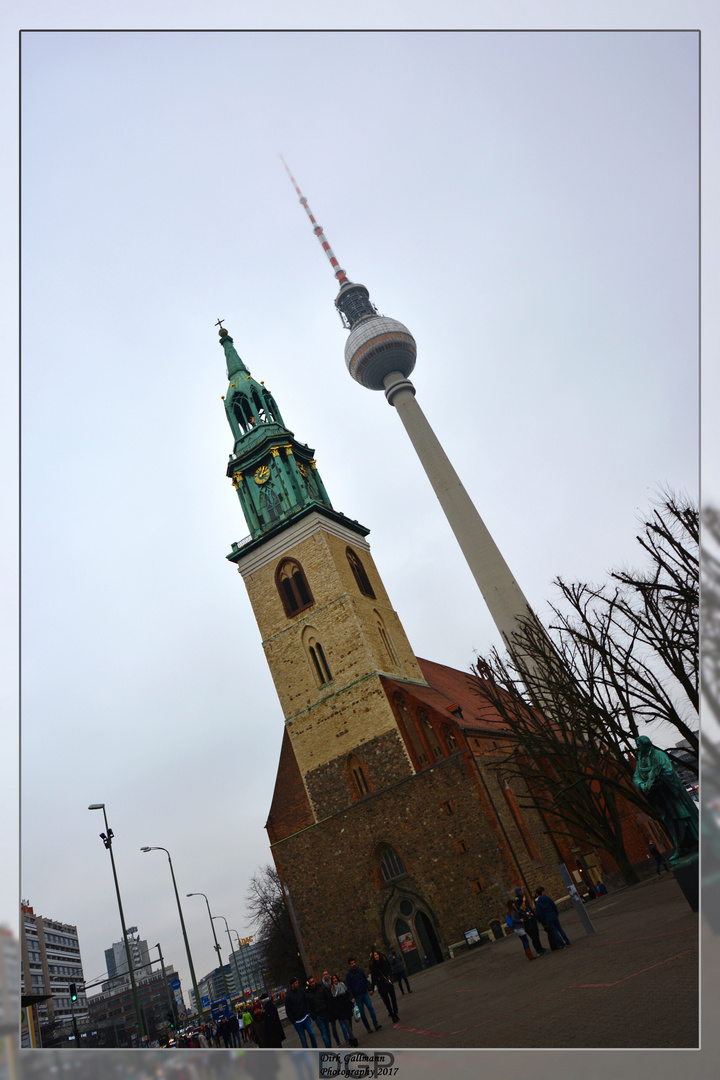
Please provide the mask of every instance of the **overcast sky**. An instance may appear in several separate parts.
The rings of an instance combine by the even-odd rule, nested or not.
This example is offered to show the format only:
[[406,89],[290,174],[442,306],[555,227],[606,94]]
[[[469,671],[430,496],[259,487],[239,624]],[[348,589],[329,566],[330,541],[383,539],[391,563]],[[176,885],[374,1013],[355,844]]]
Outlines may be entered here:
[[[249,532],[225,469],[232,442],[221,399],[228,385],[214,321],[223,318],[247,367],[273,391],[289,429],[312,447],[333,506],[368,527],[373,556],[416,654],[464,670],[499,638],[397,416],[382,397],[351,382],[343,363],[344,332],[333,304],[337,284],[277,156],[283,152],[349,278],[366,284],[379,311],[405,322],[418,342],[417,397],[531,604],[545,615],[554,576],[601,583],[613,567],[639,564],[638,523],[661,486],[698,496],[698,45],[695,33],[44,33],[23,36],[23,894],[40,914],[77,924],[87,981],[104,974],[104,949],[121,936],[110,865],[89,803],[106,802],[126,919],[189,980],[167,861],[162,853],[140,854],[142,844],[170,849],[181,894],[201,890],[241,937],[252,932],[243,913],[248,880],[270,857],[265,829],[284,722],[242,580],[224,555]],[[183,905],[198,978],[214,966],[205,901],[192,897]],[[207,3],[220,25],[229,7]]]

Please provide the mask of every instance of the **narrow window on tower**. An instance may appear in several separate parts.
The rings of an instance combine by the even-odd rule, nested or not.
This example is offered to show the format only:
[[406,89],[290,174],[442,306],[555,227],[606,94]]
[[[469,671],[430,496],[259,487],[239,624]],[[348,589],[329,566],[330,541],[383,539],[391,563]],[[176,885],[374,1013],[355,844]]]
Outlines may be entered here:
[[525,820],[523,813],[511,788],[509,781],[505,780],[501,786],[501,790],[515,823],[527,853],[537,866],[542,865],[541,857],[537,847]]
[[420,710],[418,716],[420,723],[422,732],[425,736],[434,760],[438,760],[445,755],[434,727],[427,714],[424,710]]
[[330,682],[333,678],[323,647],[317,638],[317,631],[312,627],[306,627],[302,636],[302,641],[314,676],[318,686],[321,687]]
[[370,598],[375,599],[375,595],[364,567],[359,557],[352,548],[346,547],[346,555],[359,589],[362,594]]
[[385,650],[392,666],[399,667],[400,663],[396,650],[379,612],[375,611],[376,623],[378,631]]
[[307,580],[300,564],[293,560],[287,559],[278,566],[275,577],[278,590],[286,615],[290,618],[307,608],[313,605],[314,601]]
[[449,725],[445,724],[442,728],[442,733],[445,744],[449,753],[451,753],[459,748],[455,735]]
[[419,736],[413,719],[407,705],[401,696],[398,693],[394,698],[397,709],[402,721],[401,731],[404,729],[405,736],[411,747],[417,763],[417,768],[421,769],[429,764],[427,753]]
[[347,761],[347,770],[353,793],[356,799],[362,798],[370,793],[370,787],[363,762],[354,754],[349,754]]

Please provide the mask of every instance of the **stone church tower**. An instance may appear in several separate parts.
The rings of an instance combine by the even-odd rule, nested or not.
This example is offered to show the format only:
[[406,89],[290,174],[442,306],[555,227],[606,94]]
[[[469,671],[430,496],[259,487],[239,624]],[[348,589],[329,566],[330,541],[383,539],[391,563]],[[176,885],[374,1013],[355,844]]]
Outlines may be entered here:
[[288,899],[305,965],[317,974],[327,967],[342,973],[351,954],[365,961],[371,947],[402,949],[409,972],[445,959],[468,930],[487,931],[491,922],[502,917],[508,892],[519,883],[529,890],[541,883],[557,896],[564,892],[556,867],[570,858],[516,781],[502,776],[503,732],[475,692],[469,674],[417,658],[391,604],[367,543],[368,529],[333,509],[311,450],[287,428],[272,394],[249,374],[226,329],[219,330],[230,382],[224,404],[235,444],[227,468],[251,534],[227,556],[244,578],[286,723],[275,789],[266,826],[273,857]]
[[[285,426],[271,393],[253,379],[236,352],[228,331],[221,331],[230,383],[224,406],[236,441],[228,467],[251,532],[251,540],[228,555],[242,573],[257,620],[266,656],[284,714],[288,733],[315,821],[353,804],[346,774],[347,757],[354,752],[379,763],[385,785],[395,783],[413,774],[412,764],[380,681],[381,674],[424,683],[420,668],[375,567],[366,538],[369,530],[333,510],[310,449],[298,442]],[[358,765],[357,781],[362,786],[363,768]]]

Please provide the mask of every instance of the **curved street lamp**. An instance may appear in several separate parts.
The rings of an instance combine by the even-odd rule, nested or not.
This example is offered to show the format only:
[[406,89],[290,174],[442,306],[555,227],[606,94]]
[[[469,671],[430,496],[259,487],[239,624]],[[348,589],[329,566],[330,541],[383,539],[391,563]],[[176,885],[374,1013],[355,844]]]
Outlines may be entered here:
[[108,824],[105,804],[89,804],[88,810],[102,810],[104,819],[106,832],[99,835],[110,854],[112,868],[122,928],[129,974],[141,1045],[146,1036],[136,985],[132,960],[120,894],[112,847],[112,842],[114,835]]
[[189,897],[199,895],[204,897],[207,907],[212,931],[215,944],[214,947],[217,952],[220,970],[225,988],[226,997],[230,998],[230,994],[222,960],[220,947],[218,943],[213,920],[208,899],[205,893],[199,892],[185,894]]
[[181,926],[192,982],[195,999],[196,1010],[201,1018],[204,1013],[198,988],[189,944],[186,931],[182,909],[171,858],[169,852],[166,848],[158,846],[145,846],[141,848],[141,852],[147,852],[155,850],[161,850],[165,852],[168,858]]

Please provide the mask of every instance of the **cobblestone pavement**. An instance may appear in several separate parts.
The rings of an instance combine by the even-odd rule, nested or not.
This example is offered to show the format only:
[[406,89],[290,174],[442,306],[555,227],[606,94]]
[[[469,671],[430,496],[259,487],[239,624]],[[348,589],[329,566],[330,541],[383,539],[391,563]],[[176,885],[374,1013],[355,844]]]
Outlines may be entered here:
[[482,947],[412,977],[413,995],[398,995],[400,1023],[393,1027],[377,994],[373,999],[383,1030],[368,1035],[361,1025],[354,1025],[363,1049],[434,1048],[690,1048],[699,1046],[698,978],[698,917],[690,909],[672,876],[663,877],[615,892],[586,906],[597,933],[587,936],[575,911],[561,912],[561,922],[573,946],[529,962],[515,936]]

